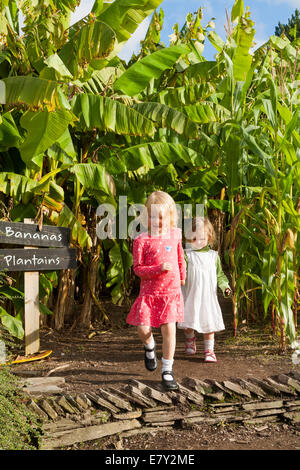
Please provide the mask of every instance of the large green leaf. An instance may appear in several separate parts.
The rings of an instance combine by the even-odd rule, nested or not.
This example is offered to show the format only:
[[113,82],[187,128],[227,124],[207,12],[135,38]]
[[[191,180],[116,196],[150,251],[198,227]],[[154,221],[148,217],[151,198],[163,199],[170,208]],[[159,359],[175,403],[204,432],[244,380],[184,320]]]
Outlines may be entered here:
[[6,88],[6,104],[25,104],[30,108],[44,108],[45,105],[50,109],[55,109],[60,107],[56,82],[39,78],[28,76],[20,76],[16,77],[3,78]]
[[97,18],[111,27],[114,31],[117,37],[118,42],[121,44],[125,43],[135,31],[139,25],[145,18],[152,14],[155,9],[162,3],[162,0],[115,0],[114,2],[105,5],[100,14]]
[[177,144],[162,142],[148,142],[150,143],[140,144],[126,149],[126,150],[119,152],[117,156],[113,156],[104,163],[108,171],[112,174],[122,174],[124,171],[135,170],[143,166],[150,168],[154,168],[154,163],[155,159],[160,165],[168,165],[177,162],[179,165],[185,163],[189,165],[206,165],[203,157],[193,150],[181,144]]
[[86,189],[87,193],[96,198],[99,203],[110,203],[116,206],[116,202],[111,192],[108,182],[108,178],[110,178],[104,166],[100,164],[88,163],[84,163],[82,164],[76,164],[70,169],[72,173],[74,173],[78,179],[81,185]]
[[212,83],[203,83],[192,85],[188,85],[180,87],[172,88],[167,88],[159,92],[159,94],[153,96],[151,101],[158,101],[161,103],[171,107],[181,107],[185,105],[189,105],[198,103],[214,93],[215,89]]
[[231,12],[231,21],[235,21],[236,19],[241,17],[243,14],[244,9],[244,5],[243,0],[235,0],[235,2]]
[[190,119],[196,123],[202,124],[216,121],[217,119],[211,105],[209,104],[205,104],[199,103],[201,104],[196,104],[188,106],[183,107],[182,110]]
[[87,130],[96,128],[103,131],[110,131],[119,134],[143,136],[154,136],[154,126],[152,122],[137,111],[115,100],[98,95],[86,94],[82,94],[73,99],[73,112],[79,117],[82,128]]
[[159,124],[162,127],[166,127],[172,129],[179,134],[181,134],[189,138],[198,138],[198,128],[196,124],[184,114],[181,112],[163,104],[152,102],[147,102],[145,103],[139,103],[134,105],[134,109],[135,109],[148,118]]
[[224,73],[224,65],[222,62],[210,61],[206,61],[191,65],[185,70],[185,74],[189,79],[194,79],[198,84],[199,80],[206,82],[209,80],[214,81],[218,77]]
[[58,109],[55,111],[37,111],[39,112],[28,111],[22,115],[20,122],[21,126],[27,130],[27,135],[24,142],[20,147],[20,152],[23,160],[29,167],[31,164],[32,157],[42,154],[56,142],[65,132],[71,122],[72,122],[73,116],[68,110]]
[[0,150],[5,149],[11,147],[17,146],[21,138],[18,130],[11,113],[6,113],[1,116],[0,129]]
[[10,172],[0,172],[0,191],[8,196],[15,198],[15,200],[19,202],[22,201],[25,205],[32,199],[34,195],[38,195],[50,192],[50,186],[51,180],[55,174],[62,170],[58,169],[44,175],[39,181],[31,179],[23,175],[18,174]]
[[67,227],[71,229],[71,242],[77,245],[83,249],[90,249],[92,245],[92,240],[88,233],[74,214],[65,203],[61,212],[59,213],[52,211],[50,218],[55,224],[55,225],[63,227]]
[[20,319],[8,314],[4,308],[0,306],[0,319],[2,324],[8,331],[11,335],[19,339],[23,339],[24,335],[24,331],[23,327],[22,322]]
[[173,46],[159,50],[135,63],[124,72],[114,85],[114,89],[130,96],[136,95],[145,89],[149,83],[154,78],[159,78],[165,70],[171,68],[181,55],[189,53],[189,46],[181,45],[179,46]]
[[234,78],[238,81],[245,81],[249,70],[251,66],[253,58],[249,51],[252,46],[255,30],[253,26],[254,22],[249,18],[250,13],[246,13],[244,17],[240,18],[239,23],[234,31],[233,37],[235,41],[237,46],[234,54],[233,61]]
[[94,65],[98,68],[107,64],[107,59],[114,48],[116,43],[116,36],[114,31],[106,24],[93,18],[92,16],[88,16],[72,27],[69,40],[63,48],[59,55],[64,64],[73,75],[75,77],[82,76],[84,71],[88,69],[89,64],[95,61]]

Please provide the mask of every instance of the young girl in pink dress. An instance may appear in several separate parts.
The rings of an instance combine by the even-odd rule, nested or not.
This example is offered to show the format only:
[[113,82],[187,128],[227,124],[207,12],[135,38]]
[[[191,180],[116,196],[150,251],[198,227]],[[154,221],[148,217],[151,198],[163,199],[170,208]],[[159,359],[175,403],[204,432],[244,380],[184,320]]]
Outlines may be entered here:
[[184,317],[184,306],[181,285],[184,285],[186,274],[186,267],[182,245],[181,229],[177,228],[177,214],[175,202],[166,192],[156,191],[149,196],[146,203],[148,214],[148,233],[142,233],[133,242],[133,268],[136,275],[141,278],[140,291],[138,296],[133,305],[127,318],[127,323],[137,326],[138,335],[144,346],[144,355],[145,365],[148,370],[155,370],[157,366],[155,343],[152,333],[152,327],[160,328],[163,340],[162,349],[162,382],[167,390],[179,389],[172,371],[176,340],[176,322],[182,322]]

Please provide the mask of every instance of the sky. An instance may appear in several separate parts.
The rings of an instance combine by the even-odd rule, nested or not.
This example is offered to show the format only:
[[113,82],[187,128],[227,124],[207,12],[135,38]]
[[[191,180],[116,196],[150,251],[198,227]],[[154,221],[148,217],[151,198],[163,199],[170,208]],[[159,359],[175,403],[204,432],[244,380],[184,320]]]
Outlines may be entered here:
[[[161,40],[167,47],[169,44],[169,37],[173,32],[172,27],[177,22],[180,28],[184,25],[186,14],[192,12],[196,12],[198,8],[202,7],[203,11],[203,17],[202,26],[205,26],[214,16],[215,28],[215,32],[224,39],[226,35],[224,25],[227,24],[226,15],[226,8],[230,15],[235,0],[163,0],[160,6],[164,11],[164,26],[161,35]],[[275,34],[275,28],[280,20],[284,25],[294,12],[296,8],[299,8],[300,0],[244,0],[244,7],[249,7],[252,19],[255,23],[255,49],[267,41],[270,36]],[[150,20],[150,16],[140,25],[119,54],[121,58],[127,61],[131,58],[132,53],[138,51],[140,42],[144,37],[147,31]],[[94,0],[82,0],[80,5],[71,16],[71,22],[72,24],[88,14],[91,10]],[[212,60],[216,52],[215,48],[206,40],[203,55],[208,60]]]

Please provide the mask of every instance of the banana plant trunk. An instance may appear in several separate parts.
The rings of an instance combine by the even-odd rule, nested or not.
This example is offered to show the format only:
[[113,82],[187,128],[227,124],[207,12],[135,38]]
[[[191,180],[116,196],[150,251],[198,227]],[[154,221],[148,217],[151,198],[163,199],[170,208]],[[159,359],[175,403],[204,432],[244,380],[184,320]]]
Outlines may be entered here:
[[54,310],[54,328],[58,331],[64,328],[65,321],[65,317],[71,314],[74,308],[75,279],[75,270],[66,269],[68,270],[62,270],[60,275],[58,291],[57,299]]

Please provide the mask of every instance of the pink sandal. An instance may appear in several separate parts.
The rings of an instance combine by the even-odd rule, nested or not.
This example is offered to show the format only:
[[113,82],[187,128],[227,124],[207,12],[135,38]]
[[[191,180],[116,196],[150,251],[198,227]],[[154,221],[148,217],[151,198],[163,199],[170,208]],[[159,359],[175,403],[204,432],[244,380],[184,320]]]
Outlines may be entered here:
[[217,362],[217,360],[214,352],[209,350],[205,350],[207,351],[204,351],[204,362],[209,363],[213,363]]
[[195,336],[192,338],[186,338],[185,341],[185,353],[189,355],[192,355],[196,353],[196,338]]

